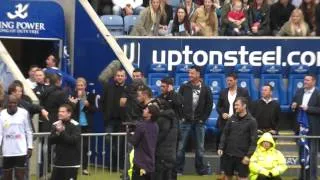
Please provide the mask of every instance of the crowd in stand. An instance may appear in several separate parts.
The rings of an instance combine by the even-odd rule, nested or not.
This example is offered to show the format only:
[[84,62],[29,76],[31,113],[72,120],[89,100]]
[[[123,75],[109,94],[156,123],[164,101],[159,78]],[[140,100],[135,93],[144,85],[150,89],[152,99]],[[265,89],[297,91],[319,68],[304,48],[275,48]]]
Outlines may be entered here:
[[[127,76],[119,61],[115,60],[108,65],[101,73],[98,78],[104,88],[100,103],[100,109],[104,115],[105,132],[128,132],[128,138],[132,148],[130,177],[134,180],[141,179],[156,179],[162,180],[175,179],[184,172],[186,145],[191,134],[194,139],[195,149],[195,167],[197,174],[202,175],[210,174],[211,170],[204,161],[205,127],[206,122],[212,110],[213,100],[211,89],[204,83],[200,75],[201,67],[191,66],[188,72],[189,82],[181,84],[177,93],[173,87],[173,78],[167,77],[161,80],[161,96],[154,97],[151,90],[145,82],[142,70],[136,69],[132,72],[133,81],[127,85]],[[49,139],[49,145],[56,144],[54,166],[51,179],[76,179],[77,171],[81,164],[83,168],[83,174],[89,175],[86,153],[80,163],[80,151],[86,152],[88,148],[87,140],[82,141],[84,146],[80,147],[81,133],[92,132],[94,120],[93,116],[97,109],[95,105],[95,95],[86,90],[87,83],[85,79],[80,77],[75,80],[70,76],[61,72],[56,66],[58,59],[51,55],[46,60],[47,67],[43,69],[36,66],[30,66],[28,83],[40,100],[40,105],[34,104],[24,93],[23,84],[19,81],[14,81],[7,90],[0,88],[0,99],[2,110],[0,116],[0,138],[4,154],[4,178],[10,180],[13,172],[19,180],[24,178],[26,158],[32,155],[32,134],[33,128],[31,118],[33,114],[40,114],[39,132],[51,132]],[[220,171],[224,179],[231,179],[235,174],[240,179],[268,179],[278,180],[287,168],[285,160],[281,152],[277,150],[272,135],[277,135],[280,116],[280,104],[272,98],[273,87],[269,85],[262,86],[261,98],[255,101],[251,100],[247,89],[237,86],[237,77],[236,73],[231,73],[226,78],[227,88],[221,90],[216,108],[219,115],[218,125],[221,132],[217,148],[217,153],[220,157]],[[308,135],[319,135],[320,93],[315,86],[316,80],[313,75],[305,75],[303,88],[298,90],[293,100],[291,108],[296,113],[305,113],[309,120],[310,128]],[[303,163],[301,174],[311,179],[317,178],[317,139],[312,139],[310,145],[310,168],[306,169]],[[123,151],[124,141],[120,141],[119,151],[120,169],[124,168],[125,153]],[[66,89],[67,86],[75,85],[74,90]],[[125,124],[133,126],[129,129],[125,129]],[[116,163],[108,165],[116,169]],[[258,134],[262,136],[258,141]],[[115,152],[114,159],[118,159]]]
[[[188,0],[181,0],[179,7],[173,7],[168,4],[167,0],[108,0],[96,2],[96,0],[91,0],[92,6],[95,8],[99,15],[112,14],[124,16],[133,15],[139,15],[138,20],[130,34],[136,36],[219,36],[292,36],[320,36],[320,5],[317,0],[280,0],[276,1],[270,0],[255,0],[251,1],[245,0],[226,0],[222,1],[216,0],[200,0],[196,1]],[[109,9],[109,11],[104,10]]]

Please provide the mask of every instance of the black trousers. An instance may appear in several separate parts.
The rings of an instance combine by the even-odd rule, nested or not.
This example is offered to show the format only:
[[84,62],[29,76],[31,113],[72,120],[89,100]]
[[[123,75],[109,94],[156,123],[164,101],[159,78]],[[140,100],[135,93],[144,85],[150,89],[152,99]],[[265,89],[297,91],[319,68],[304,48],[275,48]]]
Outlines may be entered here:
[[60,168],[54,167],[53,170],[51,178],[51,180],[68,180],[72,179],[73,180],[77,180],[77,174],[78,168]]
[[141,169],[135,165],[133,167],[132,180],[154,180],[154,173],[147,173],[143,175],[140,174],[140,171]]
[[[82,157],[82,165],[83,169],[87,169],[88,167],[88,155],[87,155],[89,150],[88,149],[88,136],[84,136],[82,137],[83,139],[83,143],[82,147],[83,151],[81,152],[83,152]],[[90,132],[88,126],[81,126],[81,133],[88,133]]]
[[280,176],[272,177],[268,177],[263,175],[259,175],[257,179],[258,180],[281,180]]
[[[154,176],[155,176],[155,180],[173,180],[174,178],[173,176],[174,168],[169,165],[163,161],[159,160],[160,161],[156,161],[156,168]],[[172,164],[171,166],[173,166]]]

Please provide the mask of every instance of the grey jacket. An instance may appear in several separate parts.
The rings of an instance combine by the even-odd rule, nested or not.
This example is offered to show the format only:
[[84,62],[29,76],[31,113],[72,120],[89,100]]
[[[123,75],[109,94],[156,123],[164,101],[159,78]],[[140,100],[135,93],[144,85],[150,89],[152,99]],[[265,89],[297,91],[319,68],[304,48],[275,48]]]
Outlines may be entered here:
[[140,14],[138,22],[136,24],[133,29],[131,33],[132,36],[157,36],[158,34],[159,28],[159,24],[161,16],[160,13],[157,14],[156,23],[153,23],[151,16],[151,11],[150,7],[146,8],[140,13]]

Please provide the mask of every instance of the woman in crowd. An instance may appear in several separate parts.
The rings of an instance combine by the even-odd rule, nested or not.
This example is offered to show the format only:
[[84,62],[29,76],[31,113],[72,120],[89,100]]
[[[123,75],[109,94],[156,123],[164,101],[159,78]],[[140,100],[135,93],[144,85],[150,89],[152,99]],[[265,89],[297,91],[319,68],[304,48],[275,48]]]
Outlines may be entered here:
[[205,36],[217,36],[218,34],[218,20],[217,16],[215,12],[214,0],[204,0],[204,5],[199,7],[195,12],[191,19],[191,25],[194,32],[194,35]]
[[161,15],[159,29],[159,35],[164,36],[169,34],[170,33],[169,30],[170,30],[169,25],[170,22],[173,18],[173,9],[171,5],[168,5],[167,0],[160,0],[160,8],[162,13]]
[[150,6],[146,8],[140,13],[139,20],[134,27],[132,33],[131,31],[131,35],[136,36],[158,36],[159,34],[160,19],[164,12],[163,11],[161,7],[160,9],[160,4],[161,0],[150,0]]
[[315,17],[316,7],[315,0],[303,0],[303,2],[301,4],[300,9],[302,10],[304,17],[305,22],[309,25],[310,32],[313,34],[315,34],[316,28],[315,21]]
[[190,20],[197,8],[197,5],[191,0],[184,0],[183,2],[182,0],[181,6],[185,8],[188,15],[189,20]]
[[267,3],[267,0],[255,0],[253,4],[250,7],[247,13],[248,15],[248,24],[252,35],[261,36],[265,36],[270,34],[270,30],[269,25],[270,21],[269,16],[270,11],[270,7]]
[[282,27],[278,33],[278,36],[309,36],[310,34],[310,30],[308,24],[304,21],[304,17],[302,11],[299,9],[295,9],[291,14],[289,21],[286,22]]
[[[69,100],[74,106],[74,119],[78,121],[80,125],[81,129],[81,133],[87,133],[92,132],[94,118],[94,114],[96,110],[95,103],[95,95],[91,93],[86,91],[87,83],[85,79],[81,77],[78,77],[76,81],[76,88],[74,93],[72,97],[69,98]],[[88,159],[87,155],[88,149],[88,137],[84,137],[83,140],[83,163],[82,161],[83,168],[83,172],[81,172],[85,175],[89,175],[89,173],[87,169],[88,167]]]
[[171,32],[173,36],[187,36],[191,35],[191,29],[190,22],[188,17],[187,10],[183,7],[179,7],[176,12],[172,26],[172,30]]

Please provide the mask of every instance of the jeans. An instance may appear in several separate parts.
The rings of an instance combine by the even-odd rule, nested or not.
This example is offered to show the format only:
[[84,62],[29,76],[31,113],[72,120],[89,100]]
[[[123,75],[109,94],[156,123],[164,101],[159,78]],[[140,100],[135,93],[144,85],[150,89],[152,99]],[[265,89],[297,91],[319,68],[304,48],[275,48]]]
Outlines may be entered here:
[[180,123],[180,132],[181,138],[178,144],[177,159],[177,169],[178,173],[182,173],[184,168],[185,160],[185,150],[188,138],[191,133],[192,133],[193,137],[195,137],[196,146],[195,163],[195,167],[198,173],[201,173],[206,167],[203,160],[204,153],[205,149],[204,148],[205,128],[204,124],[199,123],[195,123],[183,122],[184,123]]
[[[121,8],[120,6],[114,6],[113,9],[113,14],[116,15],[122,16],[126,16],[126,14],[124,14],[124,12]],[[144,8],[145,7],[139,6],[141,7],[137,7],[133,9],[133,15],[139,15],[140,13]]]
[[[318,161],[317,163],[318,158],[317,154],[318,154],[318,145],[319,140],[317,139],[309,139],[310,157],[310,165],[309,169],[305,170],[303,166],[302,167],[300,173],[300,179],[307,180],[316,180],[317,178],[317,173]],[[303,150],[300,146],[299,151],[300,149],[300,154],[301,156],[301,151]]]

